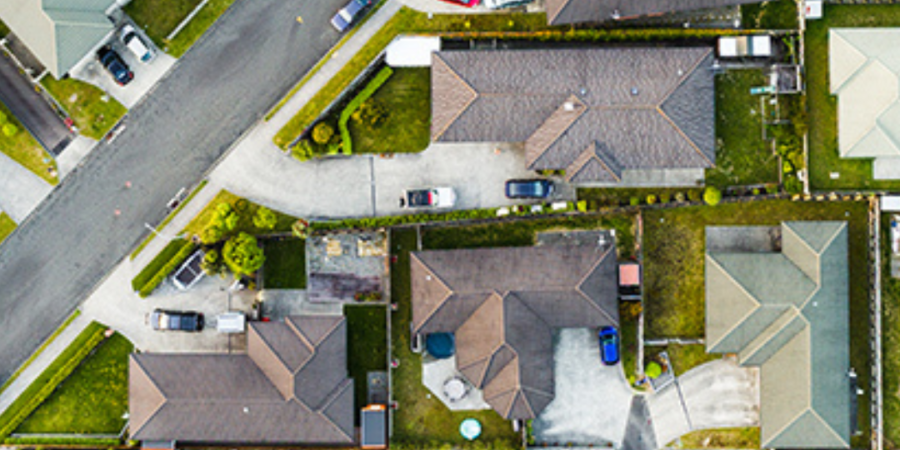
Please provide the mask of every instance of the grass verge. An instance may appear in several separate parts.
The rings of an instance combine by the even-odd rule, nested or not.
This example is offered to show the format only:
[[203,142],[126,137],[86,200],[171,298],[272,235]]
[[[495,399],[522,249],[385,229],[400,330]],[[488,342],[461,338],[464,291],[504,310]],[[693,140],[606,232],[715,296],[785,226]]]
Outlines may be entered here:
[[766,77],[760,69],[746,69],[744,70],[731,70],[715,77],[716,95],[716,168],[706,169],[706,184],[722,188],[733,185],[748,185],[778,182],[778,159],[774,154],[768,141],[763,138],[763,113],[762,100],[769,96],[750,95],[750,87],[766,85]]
[[9,137],[0,132],[0,149],[4,154],[49,183],[54,185],[59,182],[56,162],[25,128],[4,104],[0,102],[0,124],[9,123],[18,130],[13,136]]
[[133,0],[123,7],[124,11],[147,35],[159,48],[165,48],[166,44],[165,38],[200,4],[202,0]]
[[89,325],[50,365],[0,416],[0,437],[5,438],[14,430],[51,395],[54,391],[78,366],[88,355],[104,338],[105,326],[95,322]]
[[40,81],[43,88],[54,97],[59,104],[67,111],[82,135],[99,141],[121,118],[128,110],[114,98],[105,93],[100,89],[92,85],[79,80],[69,78],[57,80],[50,76],[46,76]]
[[[837,5],[825,3],[823,19],[807,22],[805,53],[807,84],[807,108],[809,112],[809,172],[811,189],[818,190],[847,189],[882,189],[895,190],[900,189],[900,180],[887,181],[883,180],[877,181],[872,178],[872,159],[845,159],[839,157],[837,145],[837,99],[830,94],[829,82],[828,29],[834,27],[883,27],[900,25],[900,9],[894,5],[884,4]],[[832,179],[832,172],[839,178]]]
[[779,30],[794,30],[798,28],[799,24],[798,17],[799,12],[795,0],[777,0],[775,1],[766,1],[759,3],[746,4],[740,6],[741,16],[742,28],[746,29]]
[[[181,211],[205,186],[208,182],[208,180],[202,180],[199,184],[184,201],[181,202],[177,208],[170,213],[155,229],[158,231],[162,229],[178,215]],[[151,232],[132,253],[130,257],[132,260],[139,255],[142,250],[156,237],[156,233]]]
[[132,289],[142,297],[147,297],[156,289],[175,268],[187,259],[195,250],[197,246],[191,241],[184,239],[174,239],[166,245],[160,253],[144,267],[132,281]]
[[[674,445],[675,448],[694,449],[712,448],[725,449],[756,449],[760,448],[760,429],[757,427],[748,427],[744,428],[736,428],[716,429],[695,431],[679,437],[680,445]],[[673,447],[672,444],[666,447]]]
[[593,210],[599,207],[613,207],[635,205],[641,205],[649,203],[650,197],[653,196],[653,203],[660,203],[698,201],[702,200],[703,188],[577,188],[578,200],[588,201],[587,210]]
[[885,447],[891,449],[900,448],[900,377],[896,374],[900,374],[900,279],[895,279],[890,276],[890,253],[891,249],[890,236],[890,215],[884,214],[881,219],[882,241],[881,245],[882,257],[882,281],[883,285],[882,312],[882,354],[883,368],[883,415]]
[[0,243],[14,231],[17,225],[12,219],[9,215],[4,212],[0,212]]
[[412,352],[410,348],[411,295],[410,288],[409,252],[415,250],[417,241],[415,229],[391,230],[391,253],[397,258],[391,269],[391,281],[392,299],[398,306],[398,310],[392,312],[391,341],[391,356],[401,364],[392,370],[393,398],[398,402],[399,408],[393,412],[393,433],[391,444],[432,445],[436,448],[443,444],[456,447],[462,447],[469,443],[460,436],[458,429],[463,419],[471,417],[480,421],[483,429],[479,444],[490,443],[496,448],[519,448],[521,443],[518,434],[514,432],[510,423],[492,410],[476,411],[452,411],[431,395],[421,382],[422,373],[421,356]]
[[41,345],[13,374],[0,388],[0,392],[2,392],[12,384],[21,374],[55,339],[57,337],[81,314],[80,310],[76,310],[64,321],[62,325],[53,332]]
[[231,5],[236,0],[210,0],[194,17],[172,40],[167,42],[165,46],[167,53],[177,58],[181,57],[215,22]]
[[354,379],[355,389],[356,419],[359,424],[359,409],[368,404],[367,397],[367,373],[371,371],[387,371],[387,308],[383,305],[355,305],[349,304],[344,307],[344,314],[347,320],[348,362],[348,368],[349,376]]
[[51,396],[16,429],[15,433],[67,433],[90,434],[119,434],[128,419],[122,418],[128,411],[128,356],[133,350],[134,346],[122,335],[116,334],[100,344],[96,350],[55,390]]
[[305,261],[305,239],[274,239],[264,241],[264,248],[265,260],[263,268],[263,283],[265,289],[305,289],[307,283]]

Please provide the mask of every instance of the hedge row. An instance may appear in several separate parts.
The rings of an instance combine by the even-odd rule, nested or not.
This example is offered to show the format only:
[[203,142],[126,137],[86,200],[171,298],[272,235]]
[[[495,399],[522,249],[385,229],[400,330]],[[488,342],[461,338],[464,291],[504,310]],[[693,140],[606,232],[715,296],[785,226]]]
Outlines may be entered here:
[[347,126],[352,114],[382,86],[390,77],[394,71],[389,67],[384,67],[354,99],[342,110],[338,123],[342,145],[343,154],[348,155],[353,153],[352,148],[352,144],[348,126]]
[[531,40],[542,41],[597,41],[601,42],[624,41],[647,41],[693,39],[709,39],[724,36],[742,35],[747,34],[749,30],[684,28],[655,28],[651,29],[637,28],[625,29],[581,29],[533,31],[480,31],[444,32],[432,33],[444,38],[461,39]]
[[1,440],[4,445],[15,445],[19,446],[28,445],[51,445],[74,446],[82,446],[92,448],[117,447],[122,445],[122,440],[113,438],[77,438],[55,437],[12,437]]
[[166,277],[190,256],[198,246],[191,241],[183,239],[174,239],[132,280],[132,288],[142,297],[147,297],[164,281]]
[[101,324],[93,322],[76,337],[75,341],[60,354],[54,361],[18,398],[0,417],[0,438],[6,438],[55,391],[59,384],[63,382],[93,350],[104,338],[106,327]]

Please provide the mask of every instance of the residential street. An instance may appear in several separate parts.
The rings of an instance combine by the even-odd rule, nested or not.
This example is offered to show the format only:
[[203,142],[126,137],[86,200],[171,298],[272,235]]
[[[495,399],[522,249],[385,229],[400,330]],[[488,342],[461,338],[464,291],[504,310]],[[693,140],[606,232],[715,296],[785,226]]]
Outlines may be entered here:
[[[125,119],[127,127],[112,144],[101,144],[58,186],[23,224],[0,247],[0,325],[6,338],[0,344],[0,383],[16,369],[137,243],[146,232],[143,223],[158,223],[166,214],[166,203],[181,187],[194,185],[238,138],[264,114],[337,41],[338,35],[328,23],[330,16],[343,4],[343,0],[313,2],[295,1],[236,2],[145,99],[136,105]],[[302,26],[295,20],[298,15],[304,17]]]

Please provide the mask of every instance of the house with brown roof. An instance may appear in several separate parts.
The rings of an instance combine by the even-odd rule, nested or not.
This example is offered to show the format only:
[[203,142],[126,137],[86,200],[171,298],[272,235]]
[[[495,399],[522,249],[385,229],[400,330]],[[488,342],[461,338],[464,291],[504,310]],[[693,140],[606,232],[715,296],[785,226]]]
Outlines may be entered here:
[[131,439],[147,442],[208,443],[255,445],[278,444],[352,445],[357,441],[354,420],[353,381],[347,377],[346,319],[339,316],[296,316],[281,322],[251,322],[248,331],[248,350],[246,354],[164,354],[144,353],[132,354],[129,363],[129,406]]
[[715,166],[715,139],[714,52],[710,47],[633,47],[533,50],[445,51],[432,53],[432,140],[436,142],[523,142],[528,170],[564,170],[567,182],[606,186],[651,185],[694,185],[704,177],[704,169]]
[[506,419],[533,419],[555,398],[553,333],[562,328],[595,328],[618,324],[616,257],[613,243],[592,244],[576,245],[564,243],[531,247],[423,251],[411,253],[411,272],[413,315],[412,332],[415,337],[435,333],[453,333],[455,337],[457,370],[473,387],[482,390],[485,402]]
[[552,25],[558,25],[578,23],[600,22],[629,19],[645,16],[654,16],[669,13],[719,8],[748,3],[759,3],[759,0],[615,0],[547,0],[546,4],[548,23]]

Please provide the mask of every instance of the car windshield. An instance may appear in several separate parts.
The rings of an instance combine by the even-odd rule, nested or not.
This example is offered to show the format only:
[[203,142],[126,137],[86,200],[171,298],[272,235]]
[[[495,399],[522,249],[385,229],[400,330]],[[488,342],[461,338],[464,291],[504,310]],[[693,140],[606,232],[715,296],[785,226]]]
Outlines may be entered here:
[[537,182],[521,182],[512,184],[510,191],[515,195],[520,195],[539,196],[543,191],[541,184]]

